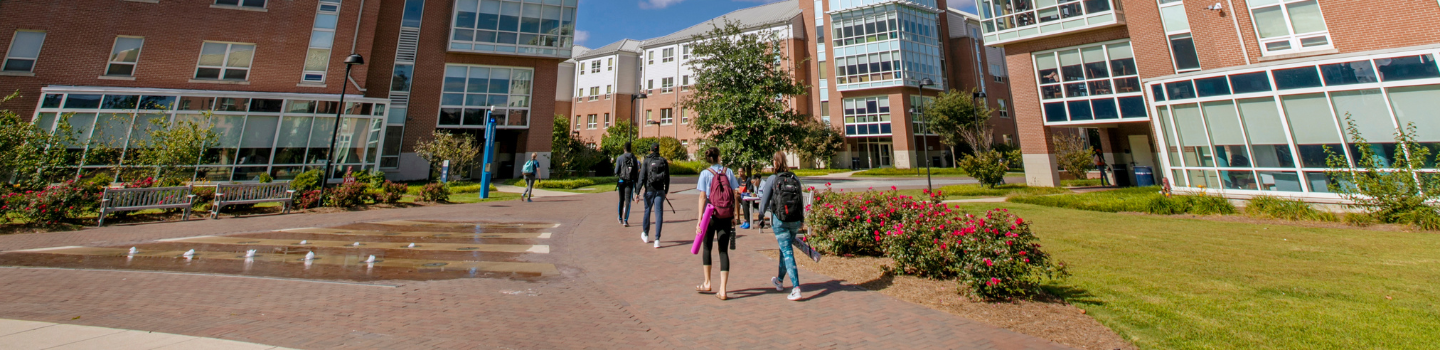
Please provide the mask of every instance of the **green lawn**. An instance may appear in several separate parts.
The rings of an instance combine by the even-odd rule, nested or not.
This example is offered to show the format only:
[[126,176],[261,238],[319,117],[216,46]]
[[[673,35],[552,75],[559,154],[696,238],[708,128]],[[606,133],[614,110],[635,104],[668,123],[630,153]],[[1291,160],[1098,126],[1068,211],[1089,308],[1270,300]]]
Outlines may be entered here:
[[[860,171],[852,175],[855,177],[926,177],[926,169],[922,167],[917,169],[900,169],[899,168],[877,168]],[[961,169],[957,168],[938,168],[930,168],[930,175],[933,177],[965,177],[969,176]],[[1007,177],[1023,177],[1025,173],[1018,171],[1011,171],[1006,174]]]
[[1070,180],[1061,180],[1061,185],[1067,187],[1079,187],[1098,186],[1102,185],[1102,179],[1072,179]]
[[1248,224],[1144,215],[1106,213],[1011,203],[974,203],[961,206],[975,213],[997,206],[1006,207],[1030,221],[1048,251],[1068,265],[1073,276],[1062,283],[1071,301],[1142,349],[1431,349],[1440,339],[1440,237],[1435,234]]
[[[946,199],[971,199],[985,197],[1001,197],[1013,195],[1045,195],[1070,193],[1068,189],[1051,187],[1031,187],[1021,184],[1013,184],[999,185],[994,188],[986,187],[976,184],[969,185],[953,185],[940,187],[940,191],[946,195]],[[924,195],[923,190],[919,189],[898,190],[902,194],[918,197]],[[885,188],[876,190],[889,190]]]

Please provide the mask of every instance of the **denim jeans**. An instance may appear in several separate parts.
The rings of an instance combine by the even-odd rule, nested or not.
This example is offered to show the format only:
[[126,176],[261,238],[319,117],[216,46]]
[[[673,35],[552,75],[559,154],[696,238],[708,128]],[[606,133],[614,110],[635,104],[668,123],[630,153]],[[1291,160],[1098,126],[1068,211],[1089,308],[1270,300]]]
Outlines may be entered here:
[[628,223],[628,220],[632,206],[634,193],[635,189],[633,183],[627,182],[620,180],[617,184],[617,191],[619,194],[619,201],[617,211],[618,218],[623,222]]
[[657,241],[660,239],[663,222],[663,212],[665,200],[664,192],[659,191],[651,191],[647,190],[644,194],[645,208],[642,224],[642,232],[650,233],[651,219],[652,207],[655,217],[654,224],[655,228],[653,240]]
[[800,284],[793,253],[793,249],[792,244],[796,234],[804,221],[788,222],[783,222],[776,217],[772,217],[772,229],[776,237],[781,257],[779,264],[779,269],[777,278],[783,280],[788,274],[792,281],[792,286],[799,286]]

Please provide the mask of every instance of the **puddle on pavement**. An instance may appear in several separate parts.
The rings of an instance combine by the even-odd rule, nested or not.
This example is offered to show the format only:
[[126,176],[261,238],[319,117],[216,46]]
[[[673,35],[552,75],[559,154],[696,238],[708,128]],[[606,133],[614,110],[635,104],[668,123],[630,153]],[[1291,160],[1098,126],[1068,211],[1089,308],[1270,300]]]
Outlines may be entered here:
[[546,242],[551,236],[550,230],[559,225],[542,223],[470,223],[423,221],[389,221],[381,223],[353,224],[330,228],[304,228],[226,236],[203,236],[172,239],[133,246],[138,250],[132,253],[129,247],[59,247],[0,254],[0,265],[139,270],[232,274],[291,278],[364,281],[387,280],[431,280],[465,278],[508,278],[531,279],[559,275],[554,264],[532,262],[550,253]]

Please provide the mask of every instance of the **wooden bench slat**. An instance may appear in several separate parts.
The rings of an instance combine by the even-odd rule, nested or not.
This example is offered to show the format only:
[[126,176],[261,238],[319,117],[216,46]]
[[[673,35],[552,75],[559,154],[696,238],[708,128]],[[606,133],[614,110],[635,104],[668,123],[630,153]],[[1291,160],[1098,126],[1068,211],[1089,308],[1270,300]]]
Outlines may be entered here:
[[217,218],[224,206],[242,204],[255,204],[269,202],[279,202],[284,203],[282,213],[288,213],[289,207],[293,200],[294,191],[289,189],[289,183],[270,183],[266,184],[227,184],[217,185],[215,198],[212,208],[211,218]]

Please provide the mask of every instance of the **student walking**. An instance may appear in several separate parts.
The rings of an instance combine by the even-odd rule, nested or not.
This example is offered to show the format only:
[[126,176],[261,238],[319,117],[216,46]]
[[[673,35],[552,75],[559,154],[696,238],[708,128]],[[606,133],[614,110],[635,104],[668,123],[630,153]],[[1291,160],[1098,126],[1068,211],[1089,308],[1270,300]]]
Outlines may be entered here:
[[771,281],[778,291],[784,291],[783,282],[786,276],[790,276],[793,288],[787,299],[794,301],[802,298],[800,284],[793,253],[792,245],[796,235],[804,220],[804,201],[803,186],[796,175],[788,169],[784,152],[777,152],[772,159],[775,173],[766,179],[760,186],[761,214],[763,221],[763,213],[767,210],[771,213],[772,229],[778,243],[781,257],[777,277],[772,277]]
[[[720,283],[717,297],[722,300],[727,300],[726,290],[728,279],[729,266],[728,251],[735,237],[736,212],[739,200],[737,191],[739,183],[732,170],[726,168],[720,164],[719,149],[712,147],[703,152],[705,160],[714,165],[701,172],[697,187],[702,193],[699,197],[698,202],[701,214],[697,222],[704,220],[706,211],[712,211],[708,223],[703,224],[704,230],[702,260],[704,276],[704,283],[696,287],[697,291],[703,293],[712,292],[711,253],[712,243],[719,245],[720,273]],[[697,225],[698,232],[702,225]]]
[[663,210],[669,188],[670,177],[668,167],[668,161],[659,154],[659,144],[655,143],[650,145],[650,149],[644,161],[643,170],[639,176],[639,185],[644,187],[643,197],[644,201],[644,214],[642,220],[642,242],[650,243],[649,231],[651,224],[650,218],[653,210],[655,216],[654,225],[653,248],[659,248],[663,221]]
[[632,146],[631,142],[627,141],[623,146],[624,153],[616,158],[615,170],[614,171],[617,177],[617,191],[619,194],[619,201],[617,210],[618,220],[621,225],[625,227],[629,227],[628,220],[633,201],[637,190],[637,178],[639,174],[638,163],[631,152]]
[[526,188],[522,195],[522,200],[529,202],[533,202],[533,192],[534,185],[538,178],[538,172],[541,166],[537,159],[538,159],[538,153],[532,153],[529,161],[525,162],[522,168],[522,173],[526,183]]

